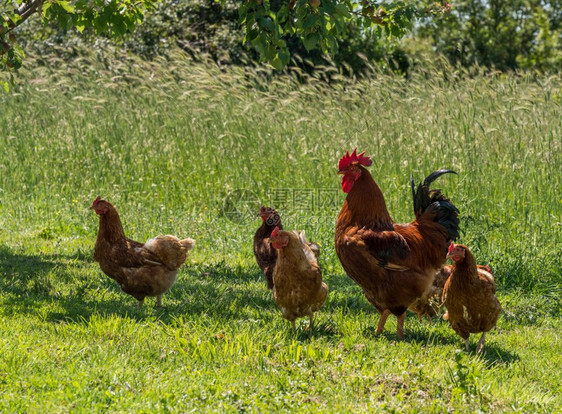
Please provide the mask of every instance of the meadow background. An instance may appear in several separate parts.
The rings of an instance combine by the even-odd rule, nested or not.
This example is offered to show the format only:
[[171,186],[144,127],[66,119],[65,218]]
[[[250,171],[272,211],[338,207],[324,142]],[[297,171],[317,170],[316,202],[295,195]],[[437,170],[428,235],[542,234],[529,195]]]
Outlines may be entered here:
[[[561,331],[562,255],[562,77],[515,75],[454,69],[442,62],[402,77],[379,73],[359,80],[341,77],[335,69],[325,68],[310,76],[295,69],[291,75],[275,76],[265,68],[220,68],[211,62],[195,63],[180,52],[148,62],[133,58],[106,61],[91,55],[70,62],[52,56],[27,63],[15,88],[0,99],[0,412],[185,412],[190,410],[245,412],[281,410],[315,412],[477,412],[556,412],[562,404],[562,346]],[[471,247],[479,263],[489,263],[494,269],[503,313],[481,356],[461,351],[464,342],[441,320],[428,324],[409,313],[405,325],[406,341],[397,340],[395,318],[390,318],[384,335],[373,335],[378,315],[341,268],[333,247],[334,223],[343,199],[336,170],[338,158],[356,146],[374,159],[370,171],[383,190],[391,216],[398,222],[413,219],[409,174],[418,182],[437,168],[451,168],[459,173],[440,178],[434,186],[443,190],[461,210],[462,242]],[[261,222],[255,215],[260,204],[277,201],[286,228],[302,228],[322,246],[321,265],[330,293],[311,333],[304,332],[305,320],[294,334],[275,306],[252,254],[252,235]],[[116,205],[128,236],[141,242],[154,235],[170,233],[196,239],[197,245],[159,310],[149,298],[142,309],[103,274],[92,258],[99,219],[88,208],[98,194]],[[321,190],[336,197],[335,203],[311,203]],[[277,199],[283,191],[291,195],[284,203]]]

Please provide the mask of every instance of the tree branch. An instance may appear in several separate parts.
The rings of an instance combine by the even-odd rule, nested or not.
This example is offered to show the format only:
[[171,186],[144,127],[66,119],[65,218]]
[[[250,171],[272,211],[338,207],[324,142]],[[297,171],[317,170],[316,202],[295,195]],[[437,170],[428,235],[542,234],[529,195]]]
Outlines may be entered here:
[[[15,11],[16,14],[19,15],[21,19],[16,23],[15,23],[8,17],[5,18],[8,24],[9,28],[3,27],[5,26],[0,27],[0,37],[4,36],[13,30],[24,22],[33,14],[39,10],[45,0],[33,0],[29,1],[24,1]],[[2,47],[0,47],[0,56],[1,56],[8,52],[12,47],[6,42],[2,41]]]
[[22,23],[31,15],[37,11],[39,7],[43,4],[45,0],[33,0],[29,2],[24,2],[20,5],[16,11],[17,14],[22,18],[18,24],[18,25]]

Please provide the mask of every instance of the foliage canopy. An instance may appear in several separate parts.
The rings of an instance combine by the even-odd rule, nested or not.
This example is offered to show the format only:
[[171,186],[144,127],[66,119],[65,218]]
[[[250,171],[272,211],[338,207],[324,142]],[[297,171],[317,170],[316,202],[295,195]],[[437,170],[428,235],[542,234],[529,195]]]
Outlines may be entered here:
[[[448,11],[450,6],[446,2],[410,1],[393,1],[380,3],[370,0],[247,0],[240,2],[225,0],[217,0],[213,2],[223,8],[234,6],[238,16],[238,23],[244,33],[244,42],[252,45],[263,60],[268,62],[277,69],[283,69],[289,62],[291,54],[287,38],[298,38],[307,51],[317,49],[325,53],[334,53],[338,48],[338,40],[345,34],[348,21],[357,21],[364,30],[375,27],[376,34],[399,37],[412,27],[413,21],[417,18]],[[120,37],[134,30],[144,19],[146,13],[154,8],[161,0],[0,0],[0,70],[17,69],[22,65],[23,51],[18,41],[16,29],[34,14],[41,14],[42,24],[56,23],[63,30],[74,28],[79,32],[89,29],[96,35],[104,34],[113,37]]]

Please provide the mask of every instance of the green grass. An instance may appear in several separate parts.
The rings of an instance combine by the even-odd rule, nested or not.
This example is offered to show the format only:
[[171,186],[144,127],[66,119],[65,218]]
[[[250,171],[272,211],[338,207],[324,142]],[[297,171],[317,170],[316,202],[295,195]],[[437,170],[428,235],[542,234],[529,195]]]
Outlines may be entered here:
[[[562,201],[560,189],[562,160],[562,79],[534,79],[504,75],[461,77],[447,72],[404,79],[382,76],[353,83],[338,79],[329,86],[313,77],[303,86],[291,79],[239,69],[224,70],[179,59],[170,62],[98,61],[90,59],[69,66],[53,58],[23,74],[12,94],[0,96],[0,396],[0,412],[185,412],[191,410],[223,411],[388,412],[555,412],[562,404],[561,288],[562,284]],[[496,274],[503,312],[482,356],[461,351],[462,342],[443,320],[430,325],[408,315],[405,341],[397,341],[395,319],[389,320],[385,334],[375,337],[376,313],[357,286],[345,276],[333,249],[333,226],[343,198],[335,168],[340,155],[356,146],[373,157],[372,173],[384,192],[389,210],[396,221],[411,221],[410,172],[418,181],[437,168],[452,167],[459,175],[443,177],[437,183],[462,211],[462,241],[471,247],[480,263],[490,263]],[[261,203],[277,202],[287,228],[304,228],[310,238],[322,244],[321,264],[331,292],[311,334],[304,332],[305,320],[294,334],[274,304],[252,255],[252,235],[260,222],[247,212]],[[127,234],[138,241],[165,232],[197,239],[197,246],[174,287],[163,299],[166,309],[156,310],[150,298],[142,309],[102,273],[92,256],[98,221],[88,207],[98,194],[117,205]],[[282,202],[283,190],[291,190],[299,199]],[[330,197],[327,203],[310,202],[322,193]]]

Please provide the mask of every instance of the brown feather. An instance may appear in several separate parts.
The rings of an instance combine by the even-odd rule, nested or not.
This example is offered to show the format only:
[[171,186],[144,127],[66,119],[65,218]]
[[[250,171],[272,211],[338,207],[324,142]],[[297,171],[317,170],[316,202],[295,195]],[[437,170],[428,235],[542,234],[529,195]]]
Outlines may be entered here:
[[179,267],[184,263],[187,257],[187,251],[193,247],[194,243],[192,239],[180,240],[174,236],[160,236],[147,241],[148,245],[131,240],[125,236],[119,215],[115,207],[105,200],[101,200],[98,204],[105,203],[106,211],[100,215],[100,224],[94,251],[94,258],[99,264],[103,272],[118,283],[122,290],[142,302],[146,296],[160,296],[164,293],[175,283]]
[[422,213],[414,221],[404,224],[397,224],[393,222],[387,210],[382,191],[366,169],[359,166],[361,174],[349,192],[337,219],[335,235],[335,245],[337,254],[348,276],[362,288],[366,297],[380,313],[387,310],[399,317],[412,303],[429,291],[436,273],[444,263],[449,242],[446,228],[432,220],[436,214],[429,212]]
[[495,296],[496,286],[492,276],[482,268],[478,269],[473,255],[467,247],[459,244],[454,245],[465,250],[465,258],[453,263],[451,273],[444,286],[442,298],[444,305],[447,309],[447,316],[453,330],[466,341],[471,333],[487,332],[495,326],[501,311],[501,305]]
[[[430,289],[426,293],[423,297],[419,298],[407,308],[417,314],[419,320],[426,316],[430,322],[432,317],[440,314],[440,311],[443,306],[442,297],[445,284],[451,273],[452,269],[452,265],[445,265],[436,273],[435,278]],[[488,267],[483,265],[477,265],[477,271],[487,277],[493,277]]]
[[253,245],[255,258],[258,265],[265,276],[268,288],[273,290],[273,273],[277,257],[277,251],[271,245],[269,239],[274,228],[278,226],[281,231],[283,228],[280,218],[276,222],[270,223],[265,219],[262,224],[255,233]]
[[303,244],[296,232],[279,231],[279,237],[287,236],[289,240],[287,245],[280,249],[273,274],[274,285],[273,290],[274,300],[280,309],[284,318],[292,322],[297,318],[307,316],[312,319],[313,314],[324,304],[328,291],[328,286],[322,282],[322,275],[315,255],[306,242]]

